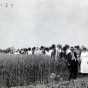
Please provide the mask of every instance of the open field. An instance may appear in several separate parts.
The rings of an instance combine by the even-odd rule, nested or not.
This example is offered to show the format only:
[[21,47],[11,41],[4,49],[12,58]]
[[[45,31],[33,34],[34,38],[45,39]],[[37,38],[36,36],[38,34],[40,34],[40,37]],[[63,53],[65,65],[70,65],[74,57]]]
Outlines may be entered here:
[[88,88],[88,78],[87,78],[83,77],[85,78],[79,79],[79,78],[73,81],[68,81],[58,82],[59,83],[55,82],[57,83],[54,82],[52,87],[52,83],[46,84],[39,84],[33,85],[25,86],[11,87],[12,88]]
[[[50,75],[53,71],[54,70],[56,74],[61,76],[64,79],[62,80],[66,80],[68,77],[68,70],[67,70],[65,62],[63,60],[61,61],[60,59],[59,63],[56,62],[54,63],[49,56],[32,55],[9,55],[1,54],[0,57],[0,86],[18,86],[29,85],[33,83],[49,83],[51,81],[50,76]],[[55,66],[55,70],[54,68]],[[58,80],[57,78],[56,80]]]
[[[0,88],[2,87],[7,88],[7,87],[10,88],[10,87],[15,88],[52,88],[52,80],[50,79],[50,75],[53,71],[53,66],[55,66],[55,69],[54,70],[56,75],[59,75],[59,78],[55,78],[53,82],[53,84],[54,88],[75,88],[70,86],[80,85],[81,86],[79,87],[74,87],[77,88],[88,88],[88,87],[80,87],[83,85],[86,85],[87,86],[88,82],[88,81],[86,81],[88,78],[86,77],[78,77],[76,81],[75,82],[71,81],[72,82],[66,81],[68,80],[69,72],[64,59],[59,59],[58,62],[53,63],[53,60],[48,56],[31,55],[7,55],[1,54],[0,57]],[[64,83],[61,81],[65,81]],[[84,80],[84,81],[81,80],[85,79]]]

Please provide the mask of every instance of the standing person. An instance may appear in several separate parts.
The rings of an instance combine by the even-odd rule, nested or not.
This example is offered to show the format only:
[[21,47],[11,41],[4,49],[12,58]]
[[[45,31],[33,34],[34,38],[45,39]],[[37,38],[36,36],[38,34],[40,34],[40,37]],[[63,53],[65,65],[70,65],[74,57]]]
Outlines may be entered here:
[[56,50],[56,56],[59,57],[60,52],[61,54],[62,46],[61,45],[57,45]]
[[81,62],[80,69],[80,73],[81,73],[85,74],[83,73],[88,74],[88,52],[86,48],[83,48],[82,52],[81,53],[81,58],[80,56]]
[[32,55],[36,54],[35,53],[36,47],[33,47],[32,50]]
[[72,75],[72,70],[71,61],[72,57],[71,50],[69,48],[66,52],[66,56],[67,64],[69,72],[69,81],[71,79]]
[[52,60],[55,61],[56,51],[56,46],[53,44],[51,48],[52,49],[51,56]]
[[69,71],[70,73],[69,80],[72,79],[76,79],[77,78],[78,70],[78,61],[76,56],[74,52],[74,48],[71,48],[71,53],[70,51],[67,55],[69,66]]
[[54,43],[51,47],[52,52],[51,53],[51,61],[52,67],[52,71],[55,72],[55,66],[56,60],[55,62],[56,56],[56,47]]
[[74,47],[74,55],[77,59],[78,63],[78,74],[80,71],[80,66],[81,62],[80,58],[81,54],[81,50],[79,46],[78,47]]

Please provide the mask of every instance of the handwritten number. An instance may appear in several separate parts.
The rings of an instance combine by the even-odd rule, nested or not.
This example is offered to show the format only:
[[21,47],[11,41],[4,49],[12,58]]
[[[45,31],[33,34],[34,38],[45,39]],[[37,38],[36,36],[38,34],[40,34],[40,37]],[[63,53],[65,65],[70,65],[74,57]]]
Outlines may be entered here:
[[2,1],[4,2],[0,2],[0,8],[4,7],[7,8],[13,8],[14,7],[14,3],[11,3],[7,0]]

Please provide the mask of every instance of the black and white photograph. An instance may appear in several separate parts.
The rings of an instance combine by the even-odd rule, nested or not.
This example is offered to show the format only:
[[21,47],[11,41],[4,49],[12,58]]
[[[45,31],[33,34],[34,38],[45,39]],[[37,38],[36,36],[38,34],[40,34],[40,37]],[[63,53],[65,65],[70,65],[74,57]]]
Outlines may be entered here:
[[0,88],[88,88],[88,0],[0,0]]

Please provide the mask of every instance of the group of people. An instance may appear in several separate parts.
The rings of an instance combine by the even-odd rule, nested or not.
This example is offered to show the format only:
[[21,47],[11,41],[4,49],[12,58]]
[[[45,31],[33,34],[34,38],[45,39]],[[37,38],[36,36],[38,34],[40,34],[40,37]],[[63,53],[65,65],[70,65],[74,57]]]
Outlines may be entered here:
[[[88,51],[86,47],[80,47],[79,45],[75,46],[64,45],[64,46],[58,44],[58,45],[53,44],[49,47],[41,46],[42,47],[38,47],[26,48],[18,49],[12,54],[27,54],[31,55],[29,54],[33,55],[37,54],[38,55],[46,55],[50,56],[53,61],[58,61],[58,59],[60,59],[64,58],[66,60],[69,71],[70,74],[69,79],[73,78],[77,78],[77,76],[79,72],[84,73],[88,73],[87,69],[88,71],[88,65],[87,67],[88,61],[87,62],[88,56]],[[7,53],[12,50],[8,49],[7,50],[8,51]],[[3,50],[0,50],[0,52],[3,52]],[[86,64],[86,68],[85,66]]]
[[63,57],[66,59],[68,68],[69,70],[70,75],[69,76],[69,81],[71,79],[75,79],[77,77],[79,69],[80,63],[80,58],[81,52],[79,47],[71,47],[67,46],[63,48],[63,52],[60,54],[62,54],[61,57],[65,56]]
[[51,54],[51,58],[57,59],[56,60],[57,62],[59,58],[60,59],[64,58],[66,61],[67,66],[70,74],[69,76],[69,80],[72,79],[76,79],[78,75],[78,73],[83,73],[83,74],[87,73],[88,75],[88,51],[86,47],[74,46],[72,47],[68,45],[63,46],[65,47],[58,46],[57,49],[54,45],[53,50],[53,52]]

